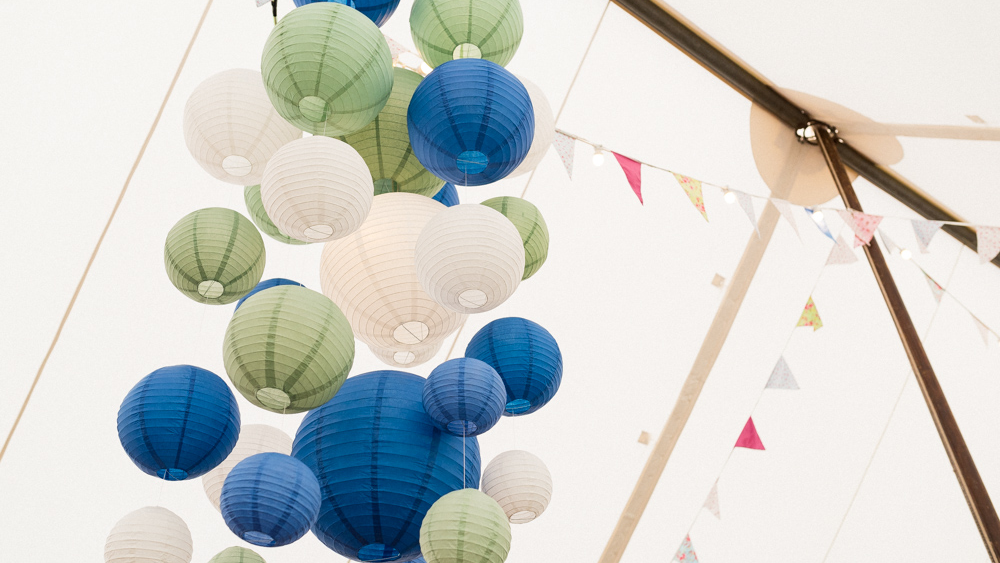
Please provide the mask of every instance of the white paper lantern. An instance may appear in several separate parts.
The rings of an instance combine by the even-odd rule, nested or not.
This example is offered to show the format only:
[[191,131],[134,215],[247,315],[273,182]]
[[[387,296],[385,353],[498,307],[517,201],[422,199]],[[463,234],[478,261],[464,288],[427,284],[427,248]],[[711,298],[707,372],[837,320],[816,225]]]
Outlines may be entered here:
[[144,507],[130,513],[117,522],[106,540],[104,559],[106,563],[188,563],[192,560],[193,546],[191,535],[188,528],[182,519],[168,509],[160,507]]
[[521,163],[508,177],[512,177],[527,173],[535,169],[545,156],[555,137],[555,121],[550,104],[542,91],[538,86],[521,76],[517,76],[528,92],[534,111],[534,136],[528,153]]
[[320,275],[324,294],[336,303],[346,315],[357,338],[370,346],[395,351],[415,351],[433,342],[440,342],[457,329],[466,317],[438,305],[423,289],[416,274],[414,259],[417,240],[425,225],[437,214],[447,208],[443,204],[425,196],[402,192],[377,195],[365,224],[352,235],[325,245],[321,260]]
[[301,131],[280,117],[273,107],[264,88],[260,72],[247,69],[232,69],[217,74],[204,81],[194,90],[185,107],[183,122],[185,140],[189,150],[199,164],[213,176],[225,182],[242,186],[258,184],[261,180],[265,166],[273,154],[282,146],[302,136]]
[[282,431],[271,426],[254,424],[241,426],[238,442],[230,455],[219,465],[202,477],[203,488],[210,501],[216,509],[221,511],[220,507],[222,488],[226,477],[239,462],[249,457],[260,453],[273,452],[291,455],[292,445],[292,438]]
[[496,500],[512,524],[529,523],[543,513],[551,499],[553,486],[551,475],[541,459],[531,453],[521,450],[511,450],[500,454],[490,462],[483,473],[481,486],[484,493]]
[[348,235],[359,228],[369,213],[372,203],[374,184],[366,163],[357,151],[342,141],[322,136],[312,136],[288,143],[274,154],[265,169],[261,184],[261,198],[267,214],[282,233],[302,241],[313,242],[331,241]]
[[382,361],[390,366],[402,368],[411,368],[422,364],[434,358],[442,347],[444,341],[438,341],[422,347],[416,347],[412,350],[393,350],[374,346],[370,346],[372,353]]
[[498,306],[514,293],[523,275],[525,255],[520,236],[515,226],[501,213],[491,208],[476,204],[461,204],[446,209],[433,217],[424,229],[417,241],[415,259],[417,274],[424,289],[440,304],[452,310],[465,313],[474,313],[488,311]]

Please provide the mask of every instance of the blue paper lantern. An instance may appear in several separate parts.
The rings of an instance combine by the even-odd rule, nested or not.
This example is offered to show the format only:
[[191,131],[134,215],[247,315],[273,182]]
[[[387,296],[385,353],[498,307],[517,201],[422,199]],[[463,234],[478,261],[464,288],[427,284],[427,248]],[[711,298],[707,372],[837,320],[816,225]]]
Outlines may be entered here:
[[304,5],[316,2],[334,2],[346,5],[356,9],[362,13],[380,27],[386,22],[398,7],[400,0],[294,0],[295,7],[300,7]]
[[457,185],[483,185],[502,179],[513,171],[528,154],[534,135],[534,111],[527,90],[515,76],[497,64],[483,59],[457,59],[442,64],[427,76],[416,89],[409,105],[407,119],[410,141],[417,159],[436,176]]
[[449,207],[460,204],[458,192],[454,185],[450,183],[445,183],[443,187],[433,196],[433,199],[440,202],[446,206]]
[[480,476],[480,454],[477,439],[452,436],[438,429],[425,411],[422,402],[423,378],[407,373],[385,370],[350,377],[331,401],[307,414],[298,430],[293,445],[293,455],[305,463],[319,479],[323,500],[313,532],[326,546],[354,561],[409,561],[420,554],[419,531],[423,518],[434,502],[446,493],[466,487],[478,488]]
[[308,467],[296,458],[283,454],[270,452],[253,455],[238,463],[228,475],[223,486],[221,498],[221,511],[227,525],[238,537],[254,545],[268,547],[287,545],[301,538],[316,521],[321,501],[320,487],[316,477]]
[[466,357],[479,359],[493,367],[502,378],[506,391],[507,401],[503,416],[516,416],[532,413],[548,403],[558,390],[562,375],[562,357],[557,343],[548,331],[532,321],[517,317],[496,319],[476,333],[467,346]]
[[423,404],[427,413],[438,426],[452,434],[460,436],[476,436],[492,428],[500,419],[506,405],[506,393],[503,382],[496,370],[484,362],[470,358],[456,358],[443,363],[433,370],[425,383],[423,391]]
[[201,476],[220,464],[232,451],[238,439],[240,426],[240,414],[236,400],[225,381],[210,371],[190,365],[179,365],[159,369],[142,378],[127,394],[120,407],[117,420],[118,435],[126,453],[143,472],[170,481],[178,481]]
[[272,278],[260,282],[247,294],[238,300],[235,309],[236,310],[249,298],[259,292],[270,288],[285,285],[291,285],[304,287],[304,285],[295,281],[283,278]]

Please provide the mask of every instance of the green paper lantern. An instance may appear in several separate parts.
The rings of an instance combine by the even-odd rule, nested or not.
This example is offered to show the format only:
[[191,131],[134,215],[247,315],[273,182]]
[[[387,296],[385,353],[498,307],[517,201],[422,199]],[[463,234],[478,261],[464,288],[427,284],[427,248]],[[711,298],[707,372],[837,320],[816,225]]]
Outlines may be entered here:
[[395,68],[392,92],[385,106],[373,122],[355,133],[340,138],[360,153],[368,166],[374,180],[375,195],[390,192],[408,192],[433,197],[445,183],[423,167],[414,155],[409,138],[407,122],[407,111],[414,92],[423,78],[418,74],[405,69]]
[[510,220],[518,230],[524,246],[525,258],[525,266],[522,280],[526,280],[537,272],[547,259],[549,243],[549,233],[543,217],[535,205],[521,198],[505,196],[493,198],[481,203],[498,211]]
[[519,0],[416,0],[412,7],[410,19],[411,34],[418,50],[425,62],[434,68],[450,60],[461,58],[479,58],[488,60],[503,66],[512,59],[520,43],[523,32],[523,18]]
[[420,543],[422,554],[427,563],[504,563],[510,550],[511,534],[510,525],[504,512],[491,497],[475,489],[466,488],[446,494],[433,504],[424,518],[420,530]]
[[346,378],[355,357],[355,342],[349,323],[339,308],[323,295],[300,286],[284,285],[261,291],[237,309],[227,327],[223,345],[223,359],[227,373],[237,390],[250,402],[271,412],[292,414],[309,410],[324,404],[334,396]]
[[387,42],[377,26],[359,11],[335,2],[316,2],[291,11],[274,27],[265,44],[261,64],[261,71],[268,95],[277,112],[289,122],[310,133],[332,136],[345,135],[359,130],[367,125],[376,117],[388,100],[393,85],[392,58]]
[[235,211],[223,208],[207,208],[190,213],[175,224],[167,236],[164,248],[164,260],[167,273],[172,284],[183,293],[195,301],[208,304],[226,304],[233,303],[253,289],[262,277],[265,263],[265,250],[262,238],[255,227],[247,218]]
[[208,563],[266,563],[264,559],[257,553],[249,549],[234,546],[227,548],[210,559]]
[[273,239],[286,244],[295,245],[304,245],[311,243],[299,240],[284,234],[280,231],[267,214],[263,206],[260,190],[261,186],[259,185],[246,186],[244,192],[245,203],[250,217],[259,230]]

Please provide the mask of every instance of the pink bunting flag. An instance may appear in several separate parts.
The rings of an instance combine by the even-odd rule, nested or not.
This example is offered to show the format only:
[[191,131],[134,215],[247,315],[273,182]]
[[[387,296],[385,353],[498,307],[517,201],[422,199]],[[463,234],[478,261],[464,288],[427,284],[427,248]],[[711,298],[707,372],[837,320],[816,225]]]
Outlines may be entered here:
[[729,190],[736,195],[739,204],[746,214],[749,220],[752,224],[759,238],[760,234],[753,204],[753,199],[751,195],[744,192],[733,190]]
[[970,314],[972,318],[981,337],[986,345],[988,346],[993,338],[991,337],[992,331],[980,320],[974,315]]
[[689,198],[691,202],[708,222],[708,219],[702,192],[702,183],[698,180],[680,174],[672,173]]
[[852,229],[856,236],[854,243],[855,247],[869,244],[875,231],[883,217],[850,210],[840,210],[838,212],[846,224]]
[[710,491],[703,505],[707,510],[717,518],[721,520],[721,516],[717,485],[717,481]]
[[765,388],[771,389],[799,390],[799,387],[788,365],[782,355],[774,367]]
[[778,210],[783,218],[788,222],[801,241],[801,236],[798,230],[796,222],[789,202],[778,198],[771,198],[770,201]]
[[734,447],[740,447],[757,450],[765,450],[764,446],[761,441],[751,418],[749,418]]
[[643,204],[643,198],[641,192],[641,163],[617,153],[612,152],[616,158],[625,174],[632,189],[638,198],[641,204]]
[[404,46],[387,35],[383,35],[389,47],[392,60],[397,60],[401,54],[410,51]]
[[911,220],[911,224],[916,238],[920,247],[921,253],[929,253],[928,247],[933,237],[943,225],[943,221],[917,220]]
[[816,307],[811,296],[810,296],[802,312],[796,327],[812,327],[814,332],[823,326],[823,324]]
[[944,288],[931,278],[928,274],[924,273],[926,279],[934,297],[936,302],[940,303],[943,295],[945,292]]
[[575,139],[559,131],[556,132],[553,144],[565,168],[570,179],[572,179],[572,175],[574,163],[575,151]]
[[981,263],[987,263],[993,260],[1000,252],[1000,228],[996,227],[976,227],[977,239],[977,252]]
[[698,563],[698,559],[693,549],[692,543],[689,535],[687,535],[678,549],[673,560],[683,563]]
[[827,260],[826,264],[830,265],[847,264],[853,263],[858,260],[852,248],[846,242],[843,238],[838,235],[836,243],[831,250]]

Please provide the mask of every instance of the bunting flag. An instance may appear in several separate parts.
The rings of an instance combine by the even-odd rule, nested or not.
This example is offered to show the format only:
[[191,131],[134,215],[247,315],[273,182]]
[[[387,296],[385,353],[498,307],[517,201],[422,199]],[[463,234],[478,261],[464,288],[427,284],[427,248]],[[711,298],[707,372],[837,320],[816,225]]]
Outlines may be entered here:
[[854,232],[856,236],[854,246],[868,245],[875,231],[883,217],[850,210],[839,210],[838,212],[844,221]]
[[782,356],[774,367],[765,388],[770,389],[800,390],[799,387],[787,363]]
[[878,232],[888,253],[893,253],[900,250],[900,247],[884,232],[880,230],[882,229],[877,229],[877,233]]
[[759,238],[760,234],[753,204],[752,196],[744,192],[731,190],[736,196],[739,204],[746,214],[753,226]]
[[821,232],[831,240],[837,242],[826,223],[822,213],[817,217],[814,210],[809,208],[804,208],[805,210]]
[[271,0],[256,0],[256,5],[258,8],[271,3]]
[[970,314],[982,339],[987,346],[990,344],[992,331],[981,321],[974,315]]
[[849,264],[857,261],[858,259],[853,250],[842,237],[838,236],[836,242],[831,251],[826,262],[827,265]]
[[936,302],[940,303],[943,295],[945,292],[944,288],[924,272],[925,277],[931,290]]
[[689,198],[691,202],[708,222],[707,214],[702,193],[702,185],[700,181],[677,173],[672,173]]
[[751,418],[749,418],[734,447],[740,447],[757,450],[765,450],[764,446],[761,441]]
[[619,163],[633,191],[638,198],[641,204],[643,204],[643,198],[641,192],[641,164],[639,162],[614,152],[613,153]]
[[693,549],[689,533],[683,541],[676,553],[673,560],[683,563],[698,563],[698,559]]
[[977,252],[981,263],[987,263],[993,260],[1000,252],[1000,228],[996,227],[981,227],[976,227],[977,239]]
[[557,130],[555,136],[553,143],[557,153],[562,161],[570,179],[572,179],[572,175],[575,155],[575,139]]
[[705,508],[718,519],[721,520],[721,516],[717,486],[717,481],[713,486],[704,502],[703,507]]
[[801,240],[801,236],[797,228],[796,222],[789,202],[785,200],[775,198],[771,198],[770,201],[778,210],[784,219],[789,223],[796,234]]
[[814,331],[815,331],[822,327],[823,325],[817,309],[811,296],[810,296],[802,312],[796,327],[812,327]]
[[406,47],[401,44],[390,37],[386,35],[385,38],[389,47],[392,60],[397,60],[401,54],[409,51]]
[[929,253],[928,247],[932,239],[944,223],[941,221],[919,220],[911,220],[911,224],[922,253]]

